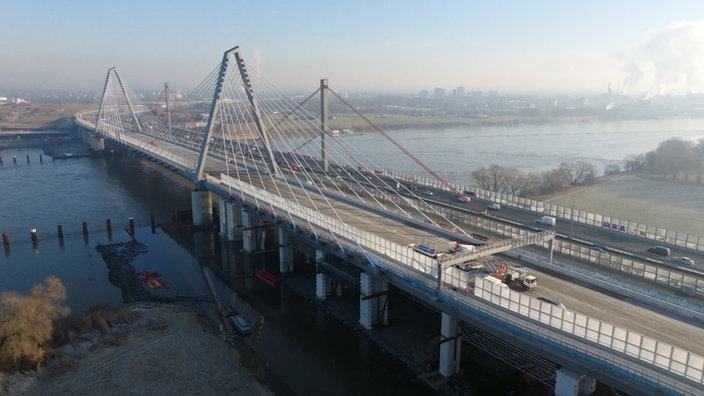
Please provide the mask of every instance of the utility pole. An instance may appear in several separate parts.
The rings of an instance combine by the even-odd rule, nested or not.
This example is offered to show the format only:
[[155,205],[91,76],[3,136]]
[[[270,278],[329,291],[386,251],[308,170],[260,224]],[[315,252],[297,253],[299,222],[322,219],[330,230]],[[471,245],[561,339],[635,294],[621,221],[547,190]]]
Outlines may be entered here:
[[575,198],[575,194],[573,194],[572,199],[572,204],[570,214],[570,228],[569,237],[572,238],[573,232],[573,222],[574,210]]

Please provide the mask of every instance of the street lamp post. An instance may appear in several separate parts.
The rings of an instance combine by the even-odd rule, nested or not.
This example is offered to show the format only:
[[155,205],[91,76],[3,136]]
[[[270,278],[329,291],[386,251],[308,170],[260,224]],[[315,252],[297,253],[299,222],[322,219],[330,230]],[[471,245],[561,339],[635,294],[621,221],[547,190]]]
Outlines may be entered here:
[[572,204],[570,214],[570,230],[569,234],[570,238],[572,238],[573,232],[573,218],[575,199],[575,194],[573,194],[572,199]]

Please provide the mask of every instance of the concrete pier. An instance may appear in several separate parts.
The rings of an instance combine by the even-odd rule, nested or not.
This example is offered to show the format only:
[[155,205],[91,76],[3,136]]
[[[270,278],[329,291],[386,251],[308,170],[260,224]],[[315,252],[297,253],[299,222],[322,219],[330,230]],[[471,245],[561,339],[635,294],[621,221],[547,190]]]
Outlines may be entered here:
[[191,190],[191,199],[193,222],[194,225],[199,226],[209,225],[213,223],[212,202],[211,193],[209,190],[199,189]]
[[380,324],[383,325],[388,325],[388,281],[381,275],[364,272],[360,274],[360,316],[359,323],[367,329],[372,329],[374,325]]

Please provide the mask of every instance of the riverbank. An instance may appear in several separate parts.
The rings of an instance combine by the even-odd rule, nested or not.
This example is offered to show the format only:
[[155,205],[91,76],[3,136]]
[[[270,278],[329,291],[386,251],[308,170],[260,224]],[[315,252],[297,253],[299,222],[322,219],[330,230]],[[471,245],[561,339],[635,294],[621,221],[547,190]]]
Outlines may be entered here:
[[274,395],[260,384],[251,372],[242,365],[237,349],[229,343],[225,336],[218,333],[207,319],[192,309],[180,305],[156,303],[137,303],[128,307],[141,315],[134,323],[117,325],[106,334],[93,333],[82,336],[77,341],[58,349],[56,357],[43,368],[35,372],[16,374],[4,378],[1,393],[8,396],[69,394],[75,396],[99,394],[121,396],[129,394],[190,395]]

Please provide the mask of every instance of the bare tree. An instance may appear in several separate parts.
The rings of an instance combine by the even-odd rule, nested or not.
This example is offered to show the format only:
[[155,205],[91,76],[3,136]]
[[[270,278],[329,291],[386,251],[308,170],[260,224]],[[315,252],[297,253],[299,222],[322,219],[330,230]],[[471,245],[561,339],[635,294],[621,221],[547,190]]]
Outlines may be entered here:
[[0,295],[0,366],[4,369],[23,369],[36,367],[47,359],[51,354],[50,342],[52,338],[54,329],[54,321],[66,316],[70,313],[70,309],[62,305],[66,297],[66,289],[58,278],[50,277],[45,280],[43,285],[37,285],[32,288],[29,294],[25,296],[15,292],[5,292]]
[[627,156],[624,160],[624,170],[627,172],[642,171],[646,169],[647,162],[645,154],[634,154]]
[[579,185],[594,181],[595,175],[595,166],[586,161],[577,161],[575,162],[564,162],[560,164],[559,170],[565,174],[570,185]]

